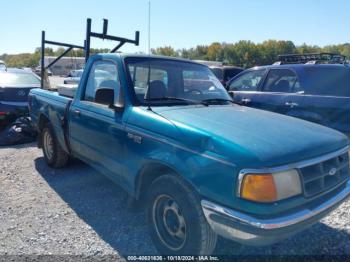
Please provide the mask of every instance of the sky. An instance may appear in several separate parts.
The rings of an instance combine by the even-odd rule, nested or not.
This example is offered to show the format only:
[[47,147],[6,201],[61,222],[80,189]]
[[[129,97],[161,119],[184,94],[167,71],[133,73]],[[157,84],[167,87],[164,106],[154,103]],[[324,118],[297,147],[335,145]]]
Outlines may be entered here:
[[[240,40],[249,40],[259,43],[269,39],[282,40],[291,40],[298,45],[305,43],[320,46],[350,42],[350,0],[206,0],[151,0],[151,47],[171,46],[176,49],[194,47],[201,44],[210,44],[214,42],[234,43]],[[53,1],[41,0],[0,0],[0,54],[6,53],[11,54],[27,52],[32,52],[41,44],[41,31],[46,30],[47,39],[54,41],[83,45],[86,29],[86,18],[92,18],[93,31],[102,32],[102,18],[109,18],[109,34],[133,39],[136,30],[141,31],[140,47],[125,45],[120,51],[127,52],[148,52],[148,0],[57,0]],[[96,39],[92,41],[92,47],[101,48],[113,48],[115,43]]]

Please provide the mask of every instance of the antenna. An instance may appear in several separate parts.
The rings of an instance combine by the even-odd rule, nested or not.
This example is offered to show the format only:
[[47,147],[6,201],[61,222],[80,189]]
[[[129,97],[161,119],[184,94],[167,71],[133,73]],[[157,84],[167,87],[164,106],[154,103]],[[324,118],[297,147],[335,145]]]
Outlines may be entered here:
[[148,0],[148,54],[151,55],[151,0]]
[[148,56],[149,54],[148,63],[148,90],[147,95],[148,105],[147,110],[153,111],[150,105],[151,93],[151,87],[150,85],[151,81],[150,82],[151,74],[151,53],[151,35],[150,31],[151,27],[151,0],[148,0]]

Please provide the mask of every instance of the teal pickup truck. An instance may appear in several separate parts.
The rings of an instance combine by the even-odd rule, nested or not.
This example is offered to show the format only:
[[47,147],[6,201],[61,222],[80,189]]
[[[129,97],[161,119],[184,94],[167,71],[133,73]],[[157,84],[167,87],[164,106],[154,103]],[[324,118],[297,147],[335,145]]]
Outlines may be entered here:
[[70,156],[80,159],[123,187],[135,201],[145,201],[149,220],[150,232],[155,245],[161,254],[210,254],[215,248],[218,235],[244,244],[255,245],[267,245],[294,234],[314,224],[346,200],[350,193],[349,139],[339,132],[309,122],[277,114],[241,106],[234,103],[224,88],[208,67],[190,61],[165,57],[115,54],[103,54],[92,56],[86,66],[79,85],[73,98],[50,90],[32,89],[29,96],[30,115],[39,132],[39,147],[43,147],[44,159],[50,167],[59,168],[66,165]]

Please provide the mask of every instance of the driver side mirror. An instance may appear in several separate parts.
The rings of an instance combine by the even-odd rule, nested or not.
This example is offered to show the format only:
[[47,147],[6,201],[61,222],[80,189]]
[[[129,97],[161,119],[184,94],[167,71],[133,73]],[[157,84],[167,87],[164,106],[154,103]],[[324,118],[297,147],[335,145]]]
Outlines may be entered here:
[[122,112],[124,109],[124,102],[122,94],[116,97],[115,98],[115,94],[114,89],[106,88],[101,88],[97,90],[95,96],[95,102],[100,104],[107,105],[108,105],[108,107],[113,109],[118,112]]

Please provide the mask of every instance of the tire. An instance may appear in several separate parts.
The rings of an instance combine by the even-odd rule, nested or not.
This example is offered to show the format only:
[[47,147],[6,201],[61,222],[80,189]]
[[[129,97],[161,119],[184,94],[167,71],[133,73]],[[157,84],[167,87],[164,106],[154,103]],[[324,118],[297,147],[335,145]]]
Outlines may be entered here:
[[148,191],[147,201],[147,214],[151,237],[157,249],[161,255],[209,255],[214,251],[217,240],[217,236],[207,222],[202,210],[199,197],[193,189],[183,179],[173,175],[163,175],[155,180],[151,185]]
[[43,130],[41,135],[43,152],[45,161],[46,162],[48,166],[55,168],[61,168],[67,165],[69,157],[69,156],[61,147],[59,143],[52,127],[51,124],[47,124]]

